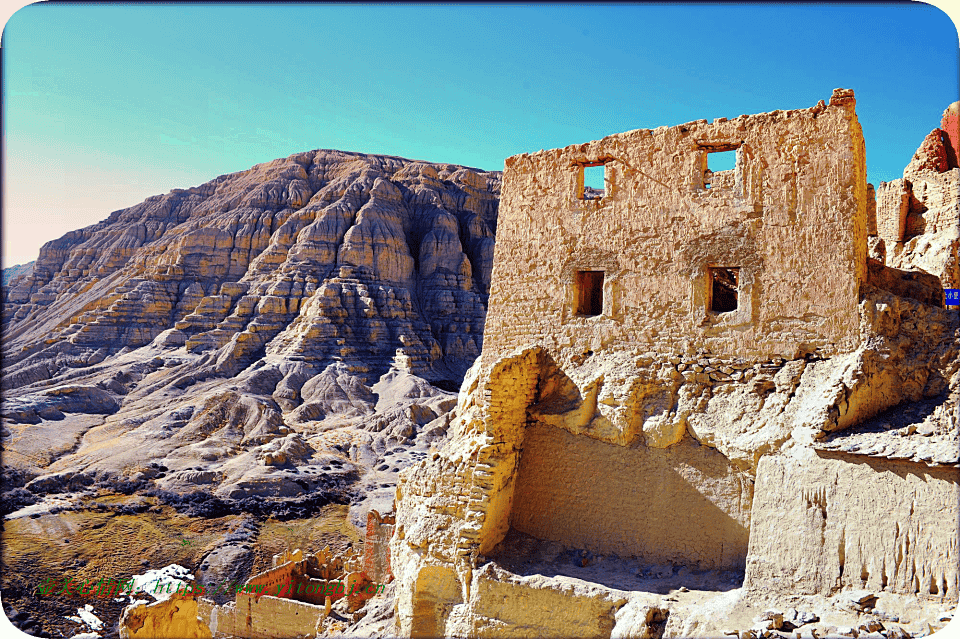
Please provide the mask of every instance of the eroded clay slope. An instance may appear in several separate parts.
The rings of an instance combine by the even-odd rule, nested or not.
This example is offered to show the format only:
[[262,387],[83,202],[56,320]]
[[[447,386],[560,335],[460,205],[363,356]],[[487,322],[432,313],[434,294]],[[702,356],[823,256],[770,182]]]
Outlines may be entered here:
[[27,472],[18,481],[37,495],[77,490],[98,481],[131,480],[178,493],[200,491],[226,499],[269,496],[309,498],[356,482],[367,470],[379,474],[369,485],[385,494],[397,471],[417,457],[413,444],[440,436],[463,373],[480,352],[492,262],[501,174],[393,157],[321,150],[296,154],[148,200],[45,245],[32,271],[3,290],[5,463]]
[[356,360],[371,369],[394,358],[398,347],[418,373],[448,359],[454,368],[468,366],[479,352],[485,299],[489,286],[500,174],[396,158],[318,150],[267,163],[185,190],[178,189],[113,214],[105,222],[70,233],[44,246],[32,273],[11,283],[4,296],[4,387],[12,390],[54,376],[66,368],[93,365],[117,351],[145,346],[164,332],[159,345],[186,345],[189,352],[207,352],[208,372],[233,374],[263,351],[321,362],[333,359]]

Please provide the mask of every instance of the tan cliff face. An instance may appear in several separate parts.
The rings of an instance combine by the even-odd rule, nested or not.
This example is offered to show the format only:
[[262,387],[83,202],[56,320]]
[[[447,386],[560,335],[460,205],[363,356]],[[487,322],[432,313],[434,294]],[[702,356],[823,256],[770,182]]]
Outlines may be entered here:
[[[797,601],[824,606],[851,589],[871,588],[876,607],[921,617],[916,602],[956,602],[958,415],[960,400],[960,321],[945,308],[939,280],[867,262],[874,214],[865,180],[864,149],[852,91],[836,90],[828,105],[613,135],[600,141],[507,159],[483,353],[465,379],[448,440],[428,458],[401,475],[391,566],[397,578],[396,627],[402,636],[521,636],[532,627],[542,636],[718,636],[728,619],[746,631],[751,607]],[[603,193],[583,187],[583,168],[600,163],[607,170]],[[736,150],[735,169],[712,172],[710,153]]]

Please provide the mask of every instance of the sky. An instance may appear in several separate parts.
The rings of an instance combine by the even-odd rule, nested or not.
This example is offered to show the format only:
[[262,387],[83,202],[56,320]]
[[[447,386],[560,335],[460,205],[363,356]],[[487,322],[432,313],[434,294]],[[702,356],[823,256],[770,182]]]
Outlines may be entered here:
[[36,259],[40,245],[155,195],[201,184],[218,176],[301,151],[323,148],[386,154],[501,171],[508,156],[580,143],[622,131],[753,113],[811,107],[838,87],[853,88],[866,141],[868,180],[875,184],[899,177],[926,134],[938,125],[942,111],[958,97],[958,33],[953,21],[940,9],[923,3],[762,5],[405,5],[37,4],[16,11],[3,30],[3,267]]

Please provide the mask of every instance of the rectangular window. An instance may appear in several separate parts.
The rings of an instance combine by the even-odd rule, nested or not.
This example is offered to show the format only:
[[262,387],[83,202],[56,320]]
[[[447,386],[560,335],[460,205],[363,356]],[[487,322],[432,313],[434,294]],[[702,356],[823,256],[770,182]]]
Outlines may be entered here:
[[708,269],[708,282],[709,288],[710,310],[717,313],[724,313],[737,310],[738,304],[739,268],[731,268],[713,267]]
[[585,165],[581,167],[583,182],[583,191],[580,195],[580,199],[587,200],[599,199],[605,196],[605,189],[606,171],[604,163],[589,165]]
[[601,315],[603,310],[603,289],[604,271],[578,271],[575,275],[575,311],[578,316],[594,316]]
[[[718,181],[726,186],[731,186],[733,178],[733,172],[736,167],[737,157],[737,148],[723,147],[700,147],[705,151],[703,159],[703,187],[708,189],[718,186]],[[722,172],[723,176],[715,175]]]
[[714,172],[733,170],[736,166],[736,150],[727,150],[708,153],[708,169]]

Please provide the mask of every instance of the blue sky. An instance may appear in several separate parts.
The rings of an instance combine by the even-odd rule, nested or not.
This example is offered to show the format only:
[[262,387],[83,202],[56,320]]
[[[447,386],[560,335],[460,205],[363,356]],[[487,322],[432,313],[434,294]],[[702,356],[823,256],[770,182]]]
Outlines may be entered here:
[[443,6],[271,5],[38,5],[24,7],[10,18],[3,33],[4,167],[3,266],[34,260],[41,244],[153,195],[202,183],[218,176],[303,150],[329,148],[385,154],[499,170],[508,155],[584,142],[615,132],[782,109],[811,107],[837,87],[854,88],[867,145],[868,179],[875,184],[897,177],[948,104],[958,99],[958,34],[948,15],[925,4],[775,5]]

